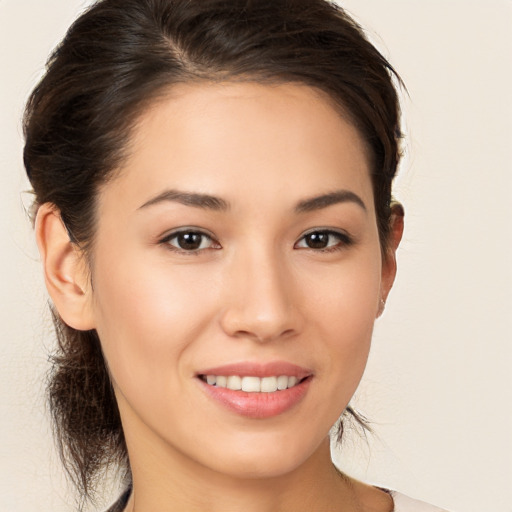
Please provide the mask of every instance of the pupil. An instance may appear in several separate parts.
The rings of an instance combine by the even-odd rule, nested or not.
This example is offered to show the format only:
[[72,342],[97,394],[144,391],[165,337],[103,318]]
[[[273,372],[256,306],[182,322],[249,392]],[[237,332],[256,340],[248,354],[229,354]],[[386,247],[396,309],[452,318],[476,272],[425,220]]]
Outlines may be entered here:
[[327,247],[329,239],[329,234],[327,233],[317,232],[319,233],[313,233],[307,236],[306,240],[308,247],[317,249],[321,249]]
[[183,233],[178,235],[178,242],[179,246],[183,249],[190,250],[194,250],[199,248],[201,244],[202,239],[202,235],[197,233]]

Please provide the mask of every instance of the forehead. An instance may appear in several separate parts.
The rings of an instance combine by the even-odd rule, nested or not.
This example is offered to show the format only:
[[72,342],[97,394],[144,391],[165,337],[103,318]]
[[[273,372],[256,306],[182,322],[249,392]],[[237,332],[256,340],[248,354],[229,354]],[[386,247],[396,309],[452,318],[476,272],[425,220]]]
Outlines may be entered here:
[[371,203],[371,187],[368,158],[364,142],[358,132],[325,93],[314,88],[298,84],[267,85],[248,82],[182,84],[174,86],[150,106],[139,118],[134,130],[129,155],[120,170],[118,181],[122,182],[125,194],[140,202],[141,196],[154,194],[165,188],[182,189],[215,194],[228,199],[235,194],[247,194],[273,198],[279,193],[282,200],[294,201],[298,198],[341,188],[349,188],[366,198]]

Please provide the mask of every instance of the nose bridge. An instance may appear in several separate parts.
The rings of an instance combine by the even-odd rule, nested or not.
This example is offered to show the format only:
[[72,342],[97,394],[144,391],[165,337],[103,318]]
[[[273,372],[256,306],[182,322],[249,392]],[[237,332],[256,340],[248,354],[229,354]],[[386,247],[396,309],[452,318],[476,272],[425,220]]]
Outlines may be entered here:
[[293,280],[284,255],[280,255],[276,249],[270,245],[254,244],[237,254],[230,271],[229,283],[230,287],[230,296],[223,320],[224,328],[230,335],[247,336],[263,341],[271,340],[284,335],[297,331],[299,327],[298,318],[293,290]]

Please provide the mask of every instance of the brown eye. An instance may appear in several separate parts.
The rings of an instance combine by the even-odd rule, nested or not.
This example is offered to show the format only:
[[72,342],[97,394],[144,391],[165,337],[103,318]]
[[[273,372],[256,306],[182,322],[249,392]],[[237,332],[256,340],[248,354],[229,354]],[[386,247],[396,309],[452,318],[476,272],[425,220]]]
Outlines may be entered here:
[[330,234],[326,232],[315,232],[305,236],[304,239],[306,244],[309,248],[318,249],[322,249],[327,248],[329,244]]
[[169,245],[174,249],[189,252],[194,252],[211,248],[217,248],[212,238],[208,235],[201,232],[188,230],[190,231],[184,231],[176,232],[166,237],[162,242]]
[[296,248],[303,248],[317,250],[333,250],[347,246],[351,244],[352,240],[347,234],[330,230],[315,230],[317,231],[312,231],[304,235],[295,245]]
[[181,249],[188,250],[196,250],[200,248],[204,238],[202,234],[196,233],[180,233],[176,238],[177,244]]

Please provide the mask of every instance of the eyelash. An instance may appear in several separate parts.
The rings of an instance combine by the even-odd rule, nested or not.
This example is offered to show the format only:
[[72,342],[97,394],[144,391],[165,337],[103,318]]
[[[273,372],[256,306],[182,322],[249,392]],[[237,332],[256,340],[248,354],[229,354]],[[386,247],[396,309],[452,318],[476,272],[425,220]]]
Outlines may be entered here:
[[[209,249],[220,249],[221,247],[219,243],[215,241],[213,237],[207,233],[197,229],[190,228],[186,229],[181,229],[177,231],[170,233],[160,240],[160,244],[166,245],[169,249],[178,253],[189,255],[199,255],[203,251]],[[203,238],[202,239],[199,247],[195,249],[190,249],[188,250],[178,246],[172,244],[170,240],[177,239],[181,235],[197,235]],[[201,247],[205,239],[209,239],[213,245],[217,245],[217,247]]]
[[[159,241],[160,244],[165,245],[171,250],[181,254],[192,255],[197,255],[205,250],[212,249],[217,250],[221,248],[220,244],[210,235],[200,230],[191,229],[182,229],[173,232],[167,235]],[[339,251],[351,246],[354,242],[351,236],[346,233],[329,229],[321,229],[317,228],[304,234],[294,245],[294,249],[308,249],[317,252],[327,253]],[[316,248],[307,246],[301,247],[297,246],[302,242],[305,241],[307,237],[312,235],[327,235],[329,240],[333,237],[339,241],[335,244],[322,248]],[[172,240],[184,235],[201,236],[199,247],[191,249],[185,249],[171,243]],[[201,247],[205,239],[210,240],[211,247]]]
[[295,249],[298,244],[306,239],[306,237],[313,235],[327,235],[330,241],[330,237],[335,237],[338,241],[336,244],[323,248],[303,247],[300,248],[311,250],[315,252],[329,253],[339,251],[351,246],[354,242],[353,238],[346,233],[341,231],[337,231],[330,229],[315,228],[315,229],[308,232],[304,234],[294,246]]

